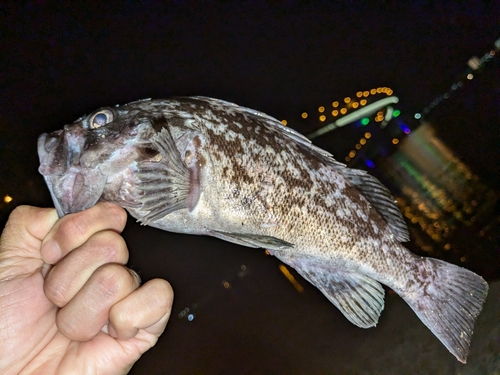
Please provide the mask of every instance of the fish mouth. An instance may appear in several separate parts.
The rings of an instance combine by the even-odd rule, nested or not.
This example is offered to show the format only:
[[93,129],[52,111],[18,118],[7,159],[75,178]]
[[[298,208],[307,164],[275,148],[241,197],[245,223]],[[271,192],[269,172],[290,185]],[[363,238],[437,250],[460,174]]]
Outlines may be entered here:
[[75,152],[75,148],[68,144],[65,139],[65,132],[61,130],[50,134],[43,133],[38,140],[38,152],[40,163],[39,171],[43,176],[48,187],[53,201],[59,217],[72,213],[79,212],[91,207],[96,204],[102,195],[107,178],[98,168],[85,168],[79,164],[80,152]]

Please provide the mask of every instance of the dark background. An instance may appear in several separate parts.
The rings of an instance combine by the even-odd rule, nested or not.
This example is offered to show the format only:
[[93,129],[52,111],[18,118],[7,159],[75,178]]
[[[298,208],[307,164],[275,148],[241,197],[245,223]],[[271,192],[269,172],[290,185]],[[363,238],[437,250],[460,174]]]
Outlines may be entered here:
[[[308,2],[304,1],[260,2],[181,2],[127,1],[96,4],[31,1],[0,4],[0,226],[16,204],[51,206],[50,196],[37,169],[36,139],[40,133],[57,129],[102,106],[120,104],[146,97],[158,98],[183,95],[206,95],[235,102],[287,120],[290,126],[306,134],[321,125],[299,119],[302,111],[314,112],[317,107],[373,87],[389,86],[400,99],[399,107],[408,122],[466,72],[468,58],[489,52],[500,35],[500,5],[497,1],[471,2],[441,1]],[[306,290],[299,295],[278,269],[279,263],[259,250],[243,248],[211,238],[178,235],[140,227],[130,219],[124,234],[131,252],[131,264],[146,279],[162,276],[172,282],[176,295],[171,321],[159,344],[138,363],[132,373],[208,373],[212,374],[301,373],[484,373],[494,365],[493,353],[499,354],[500,342],[478,339],[498,332],[498,316],[489,320],[487,312],[473,339],[479,342],[473,364],[461,368],[399,298],[389,293],[379,327],[365,331],[352,326],[320,293],[294,274]],[[428,115],[441,138],[491,189],[500,190],[499,148],[500,89],[499,60],[497,56],[449,100],[443,102]],[[335,154],[345,141],[341,138],[326,147]],[[493,293],[492,312],[499,295],[497,286]],[[14,199],[8,205],[2,201],[7,194]],[[186,318],[194,312],[192,322]]]

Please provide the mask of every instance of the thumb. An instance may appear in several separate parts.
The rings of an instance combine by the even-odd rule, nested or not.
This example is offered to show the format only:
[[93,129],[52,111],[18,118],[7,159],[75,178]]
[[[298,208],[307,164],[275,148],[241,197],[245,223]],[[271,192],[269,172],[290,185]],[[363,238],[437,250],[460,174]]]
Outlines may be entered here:
[[[42,241],[58,219],[58,216],[55,209],[51,208],[41,208],[29,206],[18,206],[11,213],[0,238],[0,270],[11,263],[25,268],[27,266],[21,262],[24,260],[41,260],[40,249]],[[29,272],[35,269],[24,269]]]

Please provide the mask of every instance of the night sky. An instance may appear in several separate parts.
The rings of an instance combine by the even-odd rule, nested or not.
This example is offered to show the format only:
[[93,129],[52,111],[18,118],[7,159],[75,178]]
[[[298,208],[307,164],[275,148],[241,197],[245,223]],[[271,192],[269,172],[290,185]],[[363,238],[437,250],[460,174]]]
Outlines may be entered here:
[[[367,2],[343,1],[334,2],[280,1],[271,6],[261,2],[180,2],[129,1],[87,5],[58,3],[41,0],[21,3],[8,1],[0,6],[0,198],[8,194],[15,199],[9,204],[0,203],[0,226],[4,223],[10,210],[19,203],[51,206],[49,194],[37,169],[36,139],[40,133],[55,130],[102,106],[121,104],[146,97],[159,98],[184,95],[211,96],[254,108],[281,119],[287,119],[290,126],[304,133],[314,130],[312,122],[300,122],[302,111],[314,112],[319,106],[374,87],[389,86],[400,99],[401,116],[408,121],[464,75],[470,57],[483,55],[492,49],[494,41],[500,37],[500,3],[496,1],[457,2],[453,1],[371,1]],[[145,278],[158,276],[160,271],[146,263],[168,262],[170,269],[163,276],[172,281],[178,297],[172,319],[178,322],[177,313],[208,290],[206,316],[220,317],[221,303],[228,315],[219,324],[232,321],[231,309],[242,309],[243,300],[262,298],[261,304],[280,296],[279,290],[287,290],[280,315],[299,303],[296,292],[277,270],[277,261],[254,251],[214,240],[167,234],[130,223],[126,236],[139,247],[146,235],[195,249],[190,255],[176,249],[164,258],[131,257]],[[499,149],[500,139],[500,65],[498,55],[453,97],[441,103],[429,116],[439,135],[484,182],[496,190],[500,189]],[[220,344],[232,346],[228,363],[246,363],[249,367],[228,367],[216,373],[252,373],[250,363],[267,354],[255,331],[241,329],[253,338],[241,345],[242,356],[234,342]],[[220,287],[224,272],[234,275],[246,257],[255,264],[252,285],[242,283],[228,302]],[[209,360],[214,354],[207,349],[203,328],[184,351],[206,350],[201,357],[194,354],[178,367],[177,373],[189,373],[187,363]],[[178,338],[187,335],[178,323],[172,323],[170,341],[163,341],[171,354],[165,357],[170,369],[176,361],[172,347]],[[340,320],[342,316],[310,287],[308,302]],[[257,319],[273,321],[272,311],[253,313],[249,310],[245,319]],[[260,372],[280,368],[293,374],[295,366],[266,367],[263,360]],[[343,331],[363,342],[362,333],[347,326]],[[314,340],[327,357],[326,337]],[[215,248],[213,255],[195,251],[200,246]],[[284,322],[281,328],[294,341],[293,331]],[[308,314],[302,309],[292,316],[306,318]],[[281,283],[276,293],[271,295],[272,283]],[[324,326],[319,324],[313,331],[320,334]],[[430,338],[443,356],[448,355]],[[335,151],[337,145],[331,144],[328,150]],[[151,356],[147,363],[158,363]],[[371,330],[368,339],[377,336]]]

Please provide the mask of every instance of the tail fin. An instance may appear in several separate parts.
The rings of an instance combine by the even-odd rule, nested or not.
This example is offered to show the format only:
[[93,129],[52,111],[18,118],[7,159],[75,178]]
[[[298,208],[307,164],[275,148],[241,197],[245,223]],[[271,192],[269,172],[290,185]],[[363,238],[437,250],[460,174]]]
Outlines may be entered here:
[[465,363],[468,352],[475,321],[481,311],[488,292],[488,285],[482,278],[471,271],[436,259],[426,258],[421,258],[417,260],[415,293],[403,293],[402,296],[421,320],[460,362]]

